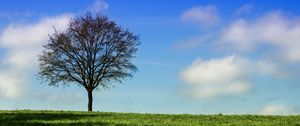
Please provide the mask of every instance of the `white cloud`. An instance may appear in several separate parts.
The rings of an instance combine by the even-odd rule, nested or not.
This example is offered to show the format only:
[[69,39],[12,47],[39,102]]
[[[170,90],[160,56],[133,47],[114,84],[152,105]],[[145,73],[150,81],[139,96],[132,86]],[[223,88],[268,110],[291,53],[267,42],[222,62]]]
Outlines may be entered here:
[[222,35],[221,36],[221,42],[224,43],[229,43],[231,46],[239,51],[247,51],[252,49],[254,43],[251,42],[251,39],[254,39],[250,37],[252,33],[248,33],[247,28],[248,28],[247,23],[245,20],[237,20],[239,21],[235,21],[235,23],[231,24],[228,29],[224,30]]
[[1,72],[0,75],[0,96],[4,96],[5,98],[12,99],[16,98],[20,96],[20,91],[24,88],[22,84],[24,79],[19,76],[14,74],[15,73],[10,73],[6,71],[7,72]]
[[[267,48],[261,56],[264,54],[268,54],[270,58],[276,59],[277,61],[287,63],[300,63],[300,17],[288,15],[280,11],[272,11],[256,18],[248,19],[242,19],[242,18],[235,20],[222,28],[215,31],[216,34],[209,34],[201,35],[175,43],[174,47],[177,48],[188,48],[188,49],[200,47],[204,43],[210,43],[213,45],[219,45],[217,49],[227,49],[235,53],[248,53],[256,51],[257,48],[263,47]],[[195,10],[202,10],[197,8],[190,9],[194,11],[188,11],[181,17],[184,19],[189,21],[194,20],[191,15],[196,14]],[[247,4],[240,8],[241,10],[246,11],[250,11],[249,9],[253,8],[253,5]],[[272,52],[268,52],[270,48]],[[199,26],[204,25],[200,23]]]
[[106,2],[102,0],[96,0],[93,4],[90,9],[91,12],[96,13],[104,11],[102,10],[107,10],[109,8],[109,4]]
[[247,81],[247,77],[250,71],[248,65],[248,61],[242,58],[235,56],[229,56],[222,58],[218,58],[205,61],[197,60],[190,66],[181,73],[181,79],[184,83],[189,85],[191,87],[183,91],[186,95],[190,95],[196,98],[207,98],[219,96],[224,96],[238,94],[247,92],[251,90],[251,84]]
[[211,98],[221,96],[227,96],[241,94],[249,92],[253,88],[251,80],[254,75],[264,76],[283,77],[288,76],[282,73],[288,73],[281,69],[281,68],[278,64],[271,62],[267,60],[263,60],[253,61],[243,57],[233,55],[221,58],[217,58],[206,60],[197,60],[193,62],[190,66],[183,70],[180,74],[180,79],[184,82],[184,87],[182,91],[183,94],[197,98]]
[[[202,39],[209,35],[201,35],[176,43],[174,47],[179,48],[196,48],[204,44],[219,45],[215,49],[219,51],[223,49],[227,49],[233,53],[242,55],[251,53],[255,55],[255,58],[237,57],[231,58],[229,57],[219,58],[203,61],[197,60],[189,67],[181,73],[181,78],[188,88],[182,90],[185,94],[200,98],[205,98],[226,95],[230,95],[242,93],[250,90],[252,86],[250,81],[246,79],[257,75],[262,76],[270,76],[278,78],[292,77],[297,73],[290,69],[294,64],[300,62],[300,18],[296,16],[286,15],[279,11],[275,11],[250,19],[238,19],[227,25],[222,28],[215,31],[216,34],[210,34],[210,39]],[[253,5],[248,4],[240,8],[240,13],[245,13],[253,9]],[[234,90],[231,91],[227,90],[229,87]],[[259,53],[254,52],[259,49]],[[224,73],[219,71],[223,69]],[[233,88],[231,87],[240,87],[238,88]],[[243,62],[240,62],[241,58]]]
[[13,48],[13,49],[18,48],[25,48],[29,47],[30,48],[36,46],[40,47],[47,39],[49,34],[53,33],[53,29],[54,27],[58,30],[60,30],[65,29],[67,25],[66,25],[71,15],[64,15],[60,16],[48,18],[45,18],[40,21],[36,23],[30,24],[11,24],[6,28],[5,28],[0,37],[0,43],[2,47]]
[[220,37],[220,42],[228,47],[229,47],[241,52],[248,51],[248,52],[253,51],[260,45],[265,45],[276,48],[276,52],[273,52],[278,56],[282,58],[280,59],[290,62],[300,62],[300,22],[298,17],[291,18],[280,12],[272,12],[252,21],[241,19],[234,22],[224,29]]
[[267,115],[292,115],[299,114],[299,111],[296,111],[298,110],[294,107],[290,107],[283,105],[269,105],[267,106],[266,106],[259,110],[258,114]]
[[202,6],[194,7],[186,11],[182,14],[181,18],[183,21],[192,22],[199,24],[202,26],[209,26],[214,25],[218,22],[219,18],[218,16],[216,7],[211,5],[206,5],[208,6]]
[[42,45],[46,43],[48,39],[48,35],[54,32],[54,26],[57,30],[61,30],[65,29],[71,16],[72,15],[60,15],[62,16],[44,18],[40,20],[40,21],[36,23],[26,24],[11,24],[4,29],[0,36],[0,47],[4,48],[7,50],[3,60],[2,60],[1,64],[3,64],[1,70],[0,78],[1,78],[0,86],[0,90],[3,91],[0,97],[11,98],[17,98],[23,95],[24,91],[24,87],[30,86],[30,79],[25,79],[29,77],[27,74],[36,70],[38,65],[37,56],[40,52],[42,48]]

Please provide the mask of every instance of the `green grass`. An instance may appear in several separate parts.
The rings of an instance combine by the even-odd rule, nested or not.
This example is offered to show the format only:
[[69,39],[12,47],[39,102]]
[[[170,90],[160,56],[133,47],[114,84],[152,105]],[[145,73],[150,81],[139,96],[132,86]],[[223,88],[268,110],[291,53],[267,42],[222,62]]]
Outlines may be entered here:
[[125,113],[98,112],[85,112],[63,111],[31,111],[27,110],[15,111],[8,111],[2,110],[0,113],[0,125],[10,125],[8,126],[20,125],[24,126],[29,125],[68,125],[72,126],[76,125],[80,125],[117,126],[195,126],[199,125],[208,126],[217,126],[221,125],[226,126],[253,126],[251,125],[258,126],[300,126],[300,116],[272,116],[250,115],[195,115],[183,114],[179,115],[163,114],[147,114]]

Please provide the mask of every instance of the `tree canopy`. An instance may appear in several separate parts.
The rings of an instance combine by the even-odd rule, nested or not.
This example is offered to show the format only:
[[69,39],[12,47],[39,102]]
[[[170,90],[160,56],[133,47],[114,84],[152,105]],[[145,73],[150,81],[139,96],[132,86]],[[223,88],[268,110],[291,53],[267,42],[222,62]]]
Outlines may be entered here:
[[81,17],[74,18],[70,20],[68,27],[65,31],[55,31],[49,38],[49,42],[45,45],[42,53],[39,57],[40,67],[39,75],[47,81],[49,85],[56,86],[63,84],[78,84],[84,87],[88,93],[89,102],[88,107],[88,111],[92,111],[92,93],[94,89],[107,88],[114,86],[118,82],[122,83],[122,80],[127,77],[132,77],[137,70],[137,67],[132,62],[137,51],[137,46],[140,44],[138,35],[136,35],[128,30],[119,26],[107,17],[103,15],[98,14],[94,16],[88,12],[87,14]]

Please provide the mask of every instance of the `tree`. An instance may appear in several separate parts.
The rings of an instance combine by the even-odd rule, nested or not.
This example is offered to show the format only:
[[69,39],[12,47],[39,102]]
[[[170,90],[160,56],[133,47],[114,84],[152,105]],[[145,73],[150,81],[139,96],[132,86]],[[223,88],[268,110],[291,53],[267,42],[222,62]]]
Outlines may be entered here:
[[136,66],[132,63],[132,59],[135,58],[135,54],[137,50],[137,46],[140,44],[138,36],[129,31],[117,25],[115,22],[100,14],[94,15],[88,13],[83,16],[71,19],[69,23],[68,28],[64,31],[55,31],[51,36],[50,34],[48,43],[44,45],[44,49],[39,57],[40,65],[40,69],[39,74],[43,80],[48,81],[50,86],[55,86],[73,84],[78,84],[86,89],[88,96],[88,111],[92,111],[93,95],[93,91],[96,89],[106,89],[112,87],[117,83],[122,83],[122,80],[127,77],[131,77],[137,70]]

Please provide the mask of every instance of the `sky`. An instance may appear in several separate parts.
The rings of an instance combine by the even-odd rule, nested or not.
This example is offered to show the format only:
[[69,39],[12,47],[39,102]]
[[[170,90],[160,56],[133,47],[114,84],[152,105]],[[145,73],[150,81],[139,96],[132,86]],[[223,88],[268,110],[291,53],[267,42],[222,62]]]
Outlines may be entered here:
[[229,0],[225,1],[217,0],[150,0],[88,0],[84,1],[78,0],[42,0],[11,0],[0,2],[0,110],[30,109],[37,110],[64,110],[87,111],[87,94],[84,88],[76,85],[53,87],[42,81],[37,75],[39,69],[37,57],[41,52],[43,46],[48,40],[48,35],[53,34],[53,27],[59,30],[65,30],[70,19],[84,15],[87,11],[104,14],[121,26],[140,36],[141,44],[138,48],[137,56],[133,61],[138,68],[138,72],[134,74],[134,78],[128,78],[114,88],[104,90],[100,89],[94,92],[94,98],[93,111],[118,112],[193,114],[273,114],[277,115],[300,114],[300,78],[300,2],[295,0],[284,1],[258,0]]

